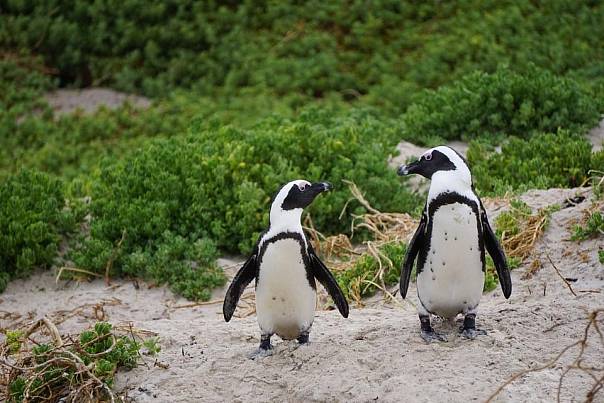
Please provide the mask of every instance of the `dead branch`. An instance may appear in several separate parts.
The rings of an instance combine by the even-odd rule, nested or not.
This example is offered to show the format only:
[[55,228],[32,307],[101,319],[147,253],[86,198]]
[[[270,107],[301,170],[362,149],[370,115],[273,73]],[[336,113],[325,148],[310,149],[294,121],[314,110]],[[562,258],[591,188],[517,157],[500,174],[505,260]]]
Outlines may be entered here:
[[557,274],[562,280],[568,288],[572,294],[576,297],[577,295],[574,291],[571,285],[565,277],[563,276],[562,275],[559,270],[554,263],[549,255],[549,254],[546,253],[546,257],[547,257],[550,263],[555,270]]
[[577,355],[571,364],[566,366],[559,379],[557,387],[557,402],[560,403],[560,397],[564,379],[567,374],[573,370],[579,370],[594,379],[594,383],[586,396],[586,402],[593,402],[596,394],[603,388],[604,377],[600,376],[598,372],[604,371],[604,367],[592,367],[586,368],[581,364],[590,336],[590,330],[599,335],[600,343],[604,348],[604,338],[598,324],[598,315],[604,312],[604,308],[600,308],[589,313],[586,326],[583,332],[582,338],[563,348],[553,359],[542,365],[521,371],[513,375],[494,392],[486,401],[486,403],[490,402],[506,387],[522,376],[552,368],[557,364],[563,355],[573,348],[578,346],[579,348]]

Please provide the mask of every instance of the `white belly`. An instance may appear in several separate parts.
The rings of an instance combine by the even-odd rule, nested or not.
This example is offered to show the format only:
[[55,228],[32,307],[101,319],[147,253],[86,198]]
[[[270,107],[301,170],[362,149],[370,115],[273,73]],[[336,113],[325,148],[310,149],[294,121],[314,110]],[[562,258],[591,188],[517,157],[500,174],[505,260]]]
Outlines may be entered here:
[[423,269],[417,278],[418,295],[425,308],[432,313],[447,318],[451,318],[477,306],[482,294],[484,278],[478,245],[477,218],[469,206],[459,203],[453,203],[439,208],[434,215],[431,243]]
[[267,248],[262,259],[256,291],[256,306],[258,323],[263,333],[275,333],[285,339],[297,338],[302,331],[307,331],[313,323],[316,301],[316,292],[309,284],[302,258],[300,245],[295,239],[287,238],[270,244]]

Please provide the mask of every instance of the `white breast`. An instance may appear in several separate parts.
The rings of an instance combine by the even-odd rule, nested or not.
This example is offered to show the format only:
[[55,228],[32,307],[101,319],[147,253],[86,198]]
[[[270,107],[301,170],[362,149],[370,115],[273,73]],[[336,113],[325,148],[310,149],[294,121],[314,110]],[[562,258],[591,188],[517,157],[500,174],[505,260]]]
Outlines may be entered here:
[[418,294],[421,301],[428,311],[446,318],[450,318],[477,306],[482,295],[484,276],[478,243],[477,217],[468,205],[460,203],[452,203],[441,207],[434,213],[431,241],[423,271],[417,277]]
[[258,323],[263,333],[276,334],[285,339],[292,339],[298,337],[300,332],[309,330],[313,321],[316,302],[316,292],[308,282],[302,256],[300,243],[296,240],[291,238],[285,238],[269,244],[263,256],[259,270],[259,277],[256,292],[256,304]]

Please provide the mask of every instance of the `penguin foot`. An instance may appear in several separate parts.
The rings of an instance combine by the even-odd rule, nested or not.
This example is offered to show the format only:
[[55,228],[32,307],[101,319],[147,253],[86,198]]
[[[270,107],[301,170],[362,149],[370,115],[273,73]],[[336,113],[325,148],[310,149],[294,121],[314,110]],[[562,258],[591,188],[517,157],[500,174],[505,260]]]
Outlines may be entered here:
[[309,342],[309,333],[307,332],[303,332],[305,333],[301,333],[297,339],[299,344],[301,345],[308,344]]
[[270,348],[266,349],[260,347],[249,354],[248,357],[249,359],[254,360],[266,357],[271,356],[273,352],[272,349],[272,345]]
[[271,344],[270,339],[272,335],[268,334],[261,335],[261,340],[260,345],[258,349],[249,354],[249,358],[253,360],[260,358],[266,357],[272,355],[272,350],[273,348]]
[[473,340],[478,336],[481,335],[487,335],[487,333],[484,329],[469,328],[463,329],[462,327],[462,336],[468,339]]
[[429,330],[425,330],[421,329],[421,335],[422,339],[428,343],[437,342],[448,342],[447,338],[443,335],[434,331],[433,329]]

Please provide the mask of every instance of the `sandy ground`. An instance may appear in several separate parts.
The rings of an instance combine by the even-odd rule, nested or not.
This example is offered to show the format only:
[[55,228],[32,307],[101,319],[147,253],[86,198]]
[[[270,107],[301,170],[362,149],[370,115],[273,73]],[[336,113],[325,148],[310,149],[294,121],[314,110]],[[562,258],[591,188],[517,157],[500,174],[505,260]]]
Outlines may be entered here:
[[[377,295],[366,308],[353,308],[347,320],[334,311],[317,311],[309,345],[299,347],[297,342],[284,342],[274,336],[274,355],[255,361],[246,357],[260,342],[255,315],[234,319],[229,323],[223,322],[220,303],[184,308],[178,307],[188,303],[163,287],[151,288],[141,282],[114,281],[108,288],[102,281],[56,283],[52,274],[42,274],[27,280],[12,282],[0,299],[0,311],[13,311],[36,318],[61,312],[69,318],[58,326],[61,332],[79,332],[94,322],[93,305],[102,304],[108,320],[115,324],[132,322],[135,327],[157,332],[161,338],[162,351],[156,358],[165,368],[154,366],[154,358],[146,358],[148,365],[118,374],[114,390],[123,397],[143,402],[280,401],[370,401],[445,402],[484,401],[514,373],[545,363],[583,335],[589,310],[604,308],[604,267],[598,262],[597,248],[604,248],[603,238],[577,243],[569,240],[569,229],[591,204],[587,201],[576,206],[563,209],[553,214],[551,224],[524,265],[512,272],[514,289],[510,300],[505,300],[498,289],[483,296],[476,324],[489,333],[473,341],[458,337],[456,324],[434,320],[436,329],[447,334],[448,343],[427,344],[419,337],[419,323],[413,306],[407,301],[389,305]],[[505,388],[495,402],[554,401],[561,372],[578,356],[578,348],[572,348],[550,369],[525,375]],[[561,401],[583,401],[594,380],[579,371],[570,371],[562,387]],[[576,190],[553,190],[528,192],[521,198],[535,208],[562,202]],[[604,347],[592,333],[584,354],[583,365],[601,365],[604,360]],[[534,258],[541,260],[544,266],[531,279],[521,279]],[[578,296],[573,296],[547,259],[548,253],[564,277],[576,279],[571,285]],[[505,209],[501,203],[487,203],[493,215]],[[416,303],[416,292],[412,283],[410,303]],[[225,290],[217,290],[213,298],[220,299]],[[226,272],[232,276],[237,267],[229,267]],[[604,402],[604,391],[594,401]],[[0,321],[3,327],[11,326],[7,321]]]
[[85,113],[92,113],[102,106],[111,109],[116,109],[127,102],[140,108],[146,108],[151,105],[151,101],[144,97],[123,93],[107,88],[88,88],[75,90],[65,89],[59,89],[49,93],[46,96],[46,100],[54,111],[58,114],[66,114],[74,112],[79,109]]

